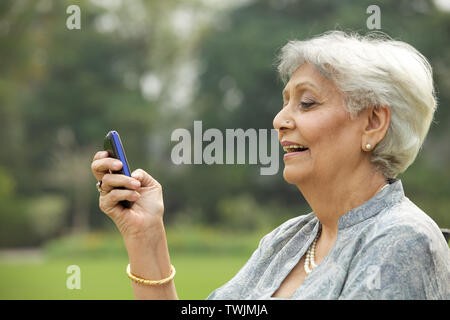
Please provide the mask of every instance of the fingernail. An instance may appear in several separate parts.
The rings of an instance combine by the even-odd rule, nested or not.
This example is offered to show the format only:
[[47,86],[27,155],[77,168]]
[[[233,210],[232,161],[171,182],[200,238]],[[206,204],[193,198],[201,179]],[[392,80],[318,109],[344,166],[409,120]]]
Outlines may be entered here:
[[114,168],[120,168],[122,164],[121,163],[120,161],[115,161],[113,164]]
[[135,180],[132,180],[131,183],[132,186],[136,187],[140,187],[140,185],[141,185],[139,181]]
[[133,172],[131,175],[133,178],[138,179],[140,178],[138,177],[140,177],[138,173]]

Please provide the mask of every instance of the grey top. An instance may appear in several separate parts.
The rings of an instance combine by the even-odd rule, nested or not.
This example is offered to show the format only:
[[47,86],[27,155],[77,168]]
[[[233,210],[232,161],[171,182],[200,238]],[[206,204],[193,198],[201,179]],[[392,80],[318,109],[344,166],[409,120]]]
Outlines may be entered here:
[[[450,299],[450,250],[440,230],[434,221],[406,197],[400,180],[391,179],[389,185],[363,204],[351,210],[339,218],[337,238],[333,247],[327,255],[294,292],[290,299]],[[228,282],[211,293],[206,299],[281,299],[271,297],[291,270],[305,253],[319,231],[320,222],[313,212],[309,214],[290,219],[262,238],[257,249],[238,273]]]

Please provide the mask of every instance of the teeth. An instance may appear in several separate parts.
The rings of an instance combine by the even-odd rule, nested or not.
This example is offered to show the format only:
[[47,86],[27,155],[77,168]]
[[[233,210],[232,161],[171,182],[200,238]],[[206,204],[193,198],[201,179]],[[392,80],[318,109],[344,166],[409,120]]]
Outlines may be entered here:
[[301,145],[289,145],[287,146],[283,146],[284,151],[287,152],[292,151],[289,149],[305,148],[307,148]]

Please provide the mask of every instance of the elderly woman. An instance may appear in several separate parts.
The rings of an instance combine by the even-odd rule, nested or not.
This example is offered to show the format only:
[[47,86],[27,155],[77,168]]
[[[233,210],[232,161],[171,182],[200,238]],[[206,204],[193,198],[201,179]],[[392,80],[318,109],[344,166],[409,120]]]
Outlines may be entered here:
[[[394,178],[413,162],[428,132],[436,106],[431,68],[425,57],[408,44],[379,37],[366,37],[334,31],[306,41],[291,41],[281,49],[278,69],[285,84],[283,92],[283,105],[273,122],[285,151],[283,176],[288,183],[295,184],[314,211],[289,220],[262,238],[256,251],[234,278],[210,294],[208,299],[265,299],[276,298],[305,299],[450,299],[450,259],[448,246],[436,223],[405,196],[401,181]],[[164,208],[160,183],[138,168],[131,177],[106,172],[120,169],[122,162],[108,157],[106,152],[98,152],[92,164],[94,175],[101,183],[100,209],[113,219],[123,236],[130,262],[128,272],[136,298],[159,299],[177,299],[173,278],[175,271],[170,262],[163,223]],[[131,208],[124,208],[118,203],[123,200],[136,201]]]

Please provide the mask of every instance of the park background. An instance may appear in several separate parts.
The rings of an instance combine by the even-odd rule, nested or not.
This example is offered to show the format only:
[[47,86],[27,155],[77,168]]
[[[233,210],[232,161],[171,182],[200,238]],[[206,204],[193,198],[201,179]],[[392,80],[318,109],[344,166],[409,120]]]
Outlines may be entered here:
[[[413,165],[401,176],[406,195],[433,218],[441,228],[450,228],[450,45],[450,3],[444,0],[337,1],[319,0],[256,0],[252,1],[188,0],[143,1],[139,0],[1,0],[0,8],[0,299],[133,299],[131,287],[125,271],[128,260],[120,235],[111,221],[98,209],[98,193],[89,167],[94,153],[102,148],[105,133],[113,128],[121,133],[131,168],[144,168],[163,185],[167,234],[172,263],[177,267],[176,286],[180,299],[203,299],[237,272],[256,248],[261,237],[289,218],[309,213],[310,209],[295,186],[286,184],[282,178],[283,164],[281,148],[278,175],[262,176],[259,165],[174,165],[171,160],[171,133],[178,128],[192,129],[194,120],[202,120],[203,129],[216,128],[224,133],[226,128],[271,129],[273,117],[282,106],[281,85],[274,66],[276,52],[289,40],[307,38],[332,29],[351,30],[366,34],[369,5],[378,5],[381,11],[381,31],[396,39],[409,42],[431,61],[439,105],[425,145]],[[66,25],[68,6],[76,4],[81,9],[81,30],[69,30]],[[81,289],[67,289],[69,265],[78,265],[81,271]]]

